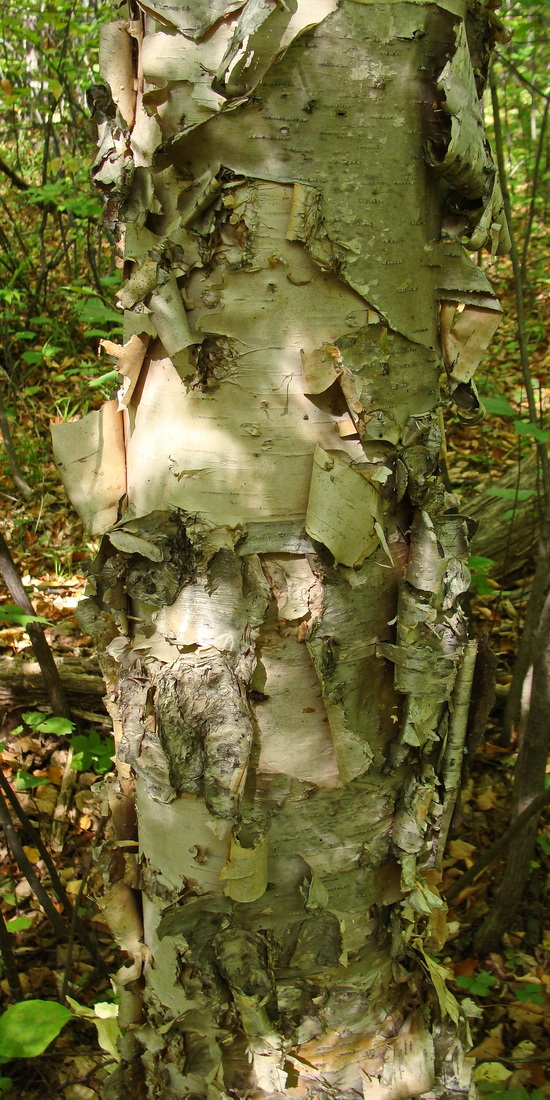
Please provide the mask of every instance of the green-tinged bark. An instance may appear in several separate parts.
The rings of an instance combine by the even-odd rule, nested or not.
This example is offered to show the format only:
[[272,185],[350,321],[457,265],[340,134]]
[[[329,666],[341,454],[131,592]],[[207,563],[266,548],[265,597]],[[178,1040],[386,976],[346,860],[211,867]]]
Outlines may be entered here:
[[118,746],[118,780],[111,792],[115,841],[105,856],[105,912],[134,963],[121,974],[124,1059],[105,1096],[205,1097],[401,1100],[414,1096],[468,1094],[461,1044],[466,1032],[433,953],[446,939],[438,866],[456,792],[473,662],[460,598],[469,585],[466,522],[450,510],[436,470],[440,445],[440,371],[446,366],[454,399],[469,415],[479,410],[472,374],[498,322],[499,307],[485,278],[462,245],[499,247],[502,200],[484,136],[475,83],[486,66],[494,19],[480,2],[465,25],[462,0],[416,3],[321,0],[146,1],[129,20],[106,28],[101,62],[115,102],[100,117],[96,179],[108,195],[110,217],[124,228],[125,346],[105,343],[124,379],[117,400],[54,433],[57,460],[71,496],[90,529],[103,537],[80,616],[100,645]]

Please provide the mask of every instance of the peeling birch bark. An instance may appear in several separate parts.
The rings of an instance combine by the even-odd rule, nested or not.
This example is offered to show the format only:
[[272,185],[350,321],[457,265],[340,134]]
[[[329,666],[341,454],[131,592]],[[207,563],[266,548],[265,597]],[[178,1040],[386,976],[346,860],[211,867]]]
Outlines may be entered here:
[[435,958],[447,935],[437,869],[457,790],[473,653],[461,599],[468,586],[468,522],[451,511],[438,475],[440,374],[447,370],[451,397],[470,413],[480,408],[472,377],[501,313],[492,290],[466,248],[506,248],[496,172],[482,127],[478,94],[498,22],[481,0],[473,7],[460,0],[139,0],[131,18],[104,30],[102,58],[114,105],[98,123],[99,151],[93,171],[125,240],[124,345],[103,342],[122,374],[119,401],[55,431],[55,455],[69,494],[90,530],[103,538],[79,615],[100,650],[117,746],[118,778],[112,790],[113,838],[103,854],[104,910],[132,964],[118,973],[125,1033],[122,1060],[104,1096],[276,1099],[403,1100],[470,1093],[466,1027]]

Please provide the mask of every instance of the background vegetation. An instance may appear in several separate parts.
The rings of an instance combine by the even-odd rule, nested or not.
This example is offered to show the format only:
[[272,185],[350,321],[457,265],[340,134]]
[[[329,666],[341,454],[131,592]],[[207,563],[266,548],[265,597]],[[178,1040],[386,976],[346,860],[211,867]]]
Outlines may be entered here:
[[[1,527],[57,658],[87,677],[85,690],[71,696],[73,722],[51,717],[37,678],[18,681],[20,659],[32,657],[28,636],[7,592],[0,596],[0,662],[13,686],[0,697],[7,709],[1,726],[0,815],[4,828],[0,882],[0,942],[4,959],[0,990],[9,1011],[0,1017],[0,1058],[10,1062],[0,1092],[23,1098],[52,1096],[80,1100],[95,1096],[116,1052],[116,1002],[106,974],[117,966],[116,950],[87,896],[94,869],[90,847],[100,844],[104,825],[101,777],[110,769],[112,746],[89,638],[81,632],[72,614],[83,589],[85,566],[95,551],[67,504],[53,464],[49,439],[49,421],[76,417],[99,405],[117,377],[97,353],[99,337],[121,335],[120,315],[114,306],[120,274],[114,263],[114,242],[101,222],[101,204],[89,181],[94,148],[85,91],[98,80],[98,28],[114,11],[105,0],[29,0],[23,10],[11,0],[0,0],[0,102],[4,126],[0,155],[0,422],[7,445],[0,450]],[[488,414],[482,424],[468,425],[446,410],[448,484],[461,510],[485,517],[472,557],[472,607],[482,651],[495,654],[495,673],[477,691],[482,703],[496,693],[492,717],[471,742],[461,802],[444,867],[442,892],[454,891],[447,940],[433,955],[451,978],[451,988],[471,1020],[478,1084],[488,1098],[550,1097],[549,924],[545,901],[550,865],[550,832],[541,819],[522,908],[497,948],[480,954],[473,936],[494,905],[494,888],[503,870],[497,860],[488,871],[464,886],[461,877],[503,832],[510,818],[509,794],[518,755],[517,722],[503,731],[504,711],[534,572],[540,527],[548,513],[540,462],[549,431],[549,269],[550,147],[548,141],[550,14],[545,0],[508,0],[499,11],[513,37],[499,46],[493,69],[499,102],[503,149],[519,262],[479,256],[504,304],[504,319],[476,382]],[[485,108],[490,132],[494,131],[491,98],[487,92]],[[526,317],[518,338],[518,297]],[[536,420],[527,402],[531,384]]]

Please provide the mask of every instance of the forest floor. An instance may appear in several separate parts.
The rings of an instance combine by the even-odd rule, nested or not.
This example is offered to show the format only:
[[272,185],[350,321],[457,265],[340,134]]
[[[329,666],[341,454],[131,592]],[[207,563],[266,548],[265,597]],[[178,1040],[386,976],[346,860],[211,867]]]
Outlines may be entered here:
[[[28,368],[11,394],[8,415],[23,470],[34,491],[29,501],[22,501],[13,487],[5,460],[0,471],[3,530],[38,615],[47,620],[46,635],[56,658],[68,659],[91,675],[90,690],[73,697],[76,724],[74,732],[48,721],[49,711],[38,676],[15,687],[18,661],[33,658],[25,628],[10,621],[0,622],[0,668],[11,669],[12,694],[0,722],[1,768],[23,810],[50,848],[61,886],[75,905],[90,935],[96,936],[104,970],[97,966],[64,915],[61,891],[52,891],[51,874],[33,837],[18,823],[22,849],[35,877],[52,899],[59,920],[67,925],[67,937],[59,938],[11,848],[2,843],[0,897],[17,975],[10,976],[23,995],[51,1001],[67,993],[82,1010],[39,1057],[15,1060],[8,1067],[14,1086],[4,1095],[22,1100],[92,1100],[112,1065],[110,1017],[113,994],[108,975],[120,962],[102,918],[87,894],[94,871],[92,853],[106,822],[102,775],[111,767],[110,725],[93,674],[95,660],[90,638],[82,633],[73,614],[84,589],[86,565],[96,552],[64,496],[48,444],[50,421],[78,415],[99,403],[100,392],[87,388],[86,362],[93,363],[90,340],[83,350],[41,352],[38,363],[27,357]],[[488,1100],[550,1097],[547,1071],[550,1061],[550,920],[545,902],[550,874],[549,812],[541,817],[536,854],[524,899],[498,951],[478,959],[472,949],[472,934],[489,909],[503,866],[495,863],[458,896],[449,913],[449,938],[438,958],[448,971],[451,989],[470,1017],[477,1080]],[[502,744],[501,717],[522,625],[522,617],[534,562],[527,552],[511,571],[503,562],[478,559],[471,596],[474,629],[497,656],[496,702],[482,743],[470,760],[443,866],[443,891],[478,859],[507,826],[517,743]],[[449,480],[463,512],[484,484],[518,463],[518,436],[510,419],[490,417],[480,426],[467,427],[450,414],[447,423]],[[498,276],[505,310],[509,310],[484,369],[481,393],[504,397],[519,414],[523,404],[516,364],[509,361],[514,340],[509,267],[501,265]],[[548,349],[542,337],[534,349],[533,368],[541,404],[548,406]],[[10,999],[10,977],[4,968],[0,988],[6,1005]],[[537,314],[547,310],[548,301],[534,304]],[[0,605],[12,602],[2,588]],[[66,400],[71,387],[77,398]],[[4,682],[0,676],[0,704]]]

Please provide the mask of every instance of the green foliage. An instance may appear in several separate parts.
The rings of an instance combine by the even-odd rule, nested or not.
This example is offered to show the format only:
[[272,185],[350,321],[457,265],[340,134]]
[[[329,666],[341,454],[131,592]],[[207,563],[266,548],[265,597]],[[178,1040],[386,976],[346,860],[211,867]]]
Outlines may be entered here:
[[[102,776],[112,769],[112,758],[114,754],[114,744],[112,736],[102,737],[94,729],[85,734],[74,734],[75,723],[68,719],[58,716],[45,717],[41,712],[33,711],[24,713],[22,717],[26,726],[38,733],[47,733],[62,738],[69,737],[72,749],[72,766],[75,771],[92,771]],[[16,786],[18,790],[27,790],[48,783],[48,779],[33,774],[21,768],[16,775]],[[25,733],[25,727],[21,725],[14,730],[14,734]]]
[[29,622],[37,622],[47,624],[49,621],[43,617],[30,614],[23,608],[16,605],[4,604],[0,606],[0,622],[10,622],[25,628]]
[[478,555],[473,555],[469,558],[468,565],[471,575],[471,586],[480,594],[490,594],[493,590],[486,578],[492,567],[496,564],[495,560]]
[[538,427],[538,426],[526,421],[520,420],[515,420],[514,425],[515,431],[520,435],[532,437],[537,443],[542,443],[546,442],[549,436],[549,432]]
[[493,415],[508,417],[516,417],[516,411],[502,395],[498,395],[494,397],[483,397],[483,404],[487,412]]
[[518,1000],[524,1002],[528,1002],[536,1004],[543,1004],[545,999],[540,986],[533,983],[526,983],[518,990],[517,990],[515,995]]
[[33,924],[32,919],[22,916],[18,916],[6,921],[6,927],[8,931],[13,934],[22,931],[28,930]]
[[54,1040],[71,1017],[71,1011],[56,1002],[37,999],[20,1002],[10,1006],[0,1017],[0,1063],[5,1063],[15,1058],[26,1058],[35,1057],[43,1052],[50,1043]]
[[550,840],[544,833],[540,833],[537,837],[537,844],[543,853],[550,856]]
[[16,774],[16,789],[20,791],[25,790],[30,790],[42,785],[47,785],[49,781],[47,778],[35,775],[29,772],[25,769],[19,769]]
[[535,490],[529,489],[517,489],[501,487],[497,485],[487,489],[488,495],[493,497],[500,498],[504,500],[524,501],[535,495]]
[[506,1082],[477,1081],[477,1086],[480,1093],[484,1098],[484,1100],[545,1100],[544,1094],[538,1090],[529,1091],[523,1086],[507,1088]]
[[[101,326],[101,335],[120,333],[121,314],[112,308],[112,249],[102,222],[102,202],[90,178],[95,139],[86,102],[86,89],[98,79],[99,24],[114,17],[111,0],[76,6],[67,0],[45,5],[42,0],[29,0],[23,11],[13,0],[3,0],[0,24],[0,111],[2,115],[1,160],[13,177],[0,169],[0,203],[3,211],[0,232],[0,338],[9,402],[18,403],[14,411],[16,448],[20,447],[28,473],[40,479],[49,444],[42,425],[22,440],[21,407],[27,398],[42,397],[55,377],[65,384],[72,374],[62,368],[64,360],[71,359],[74,377],[71,414],[86,412],[96,394],[88,388],[89,377],[100,374],[95,336],[85,330],[92,324],[77,308],[92,295],[97,303],[94,327]],[[34,418],[37,402],[30,402],[25,411]],[[63,283],[77,288],[77,295],[67,295]],[[60,415],[53,401],[49,416]],[[104,391],[99,385],[96,398],[103,399]]]
[[[52,716],[45,718],[41,712],[31,711],[22,714],[23,721],[30,727],[38,732],[51,733],[60,737],[69,736],[74,728],[74,722],[62,716]],[[16,732],[20,731],[23,728],[19,726]]]
[[73,736],[72,741],[73,754],[72,759],[72,767],[77,771],[85,771],[92,770],[99,775],[105,774],[112,769],[112,758],[114,754],[114,743],[112,737],[102,738],[96,731],[92,730],[86,735],[79,735]]
[[488,972],[484,971],[480,971],[475,977],[460,976],[455,979],[457,985],[462,989],[475,996],[487,996],[497,983],[496,977]]

